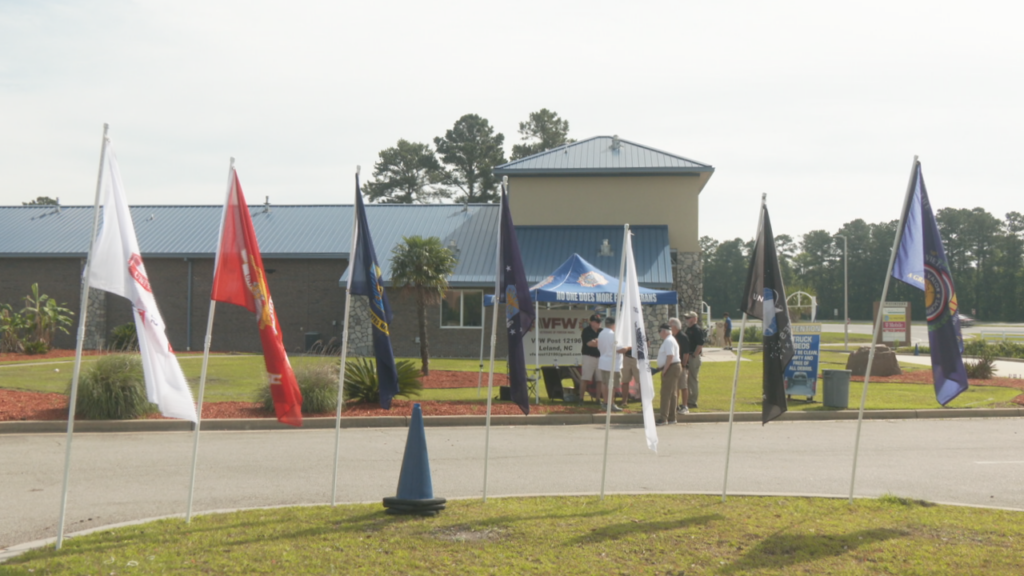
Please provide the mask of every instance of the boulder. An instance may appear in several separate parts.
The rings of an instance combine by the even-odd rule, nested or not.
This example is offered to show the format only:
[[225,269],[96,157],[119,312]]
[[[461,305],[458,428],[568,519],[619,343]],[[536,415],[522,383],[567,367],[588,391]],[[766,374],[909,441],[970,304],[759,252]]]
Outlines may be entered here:
[[[902,373],[897,360],[895,352],[890,349],[886,345],[878,344],[876,348],[871,375],[880,377],[898,375]],[[846,369],[851,371],[853,376],[865,376],[871,346],[863,346],[850,355],[847,362]]]

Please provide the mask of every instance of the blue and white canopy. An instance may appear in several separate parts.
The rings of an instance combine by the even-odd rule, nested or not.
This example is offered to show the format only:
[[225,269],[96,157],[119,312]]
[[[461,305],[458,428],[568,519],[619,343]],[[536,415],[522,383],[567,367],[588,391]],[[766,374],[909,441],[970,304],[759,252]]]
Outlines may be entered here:
[[[618,279],[601,271],[575,253],[561,265],[561,266],[539,283],[531,287],[530,292],[534,302],[554,302],[566,304],[591,305],[607,305],[616,303],[619,286]],[[648,305],[676,304],[679,298],[675,291],[654,290],[640,287],[640,297],[643,304]],[[494,297],[488,294],[485,299],[485,305],[490,306]]]

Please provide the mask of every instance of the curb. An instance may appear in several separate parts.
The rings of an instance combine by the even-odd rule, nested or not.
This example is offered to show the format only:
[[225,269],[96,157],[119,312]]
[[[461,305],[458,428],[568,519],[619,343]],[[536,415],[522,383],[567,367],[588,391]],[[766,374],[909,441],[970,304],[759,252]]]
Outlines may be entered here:
[[[978,418],[1024,417],[1024,407],[1017,408],[889,410],[866,410],[863,416],[867,420]],[[191,422],[177,420],[130,420],[126,421],[75,421],[75,432],[84,433],[186,432],[193,430]],[[296,428],[282,424],[271,418],[247,419],[212,419],[203,421],[202,431],[252,431],[330,429],[335,428],[335,417],[305,418],[302,428]],[[491,424],[499,426],[604,425],[605,414],[566,414],[550,413],[536,416],[508,415],[491,415]],[[67,422],[56,421],[0,421],[0,434],[67,433]],[[858,410],[831,410],[827,411],[791,411],[785,413],[775,421],[834,421],[858,419]],[[385,416],[381,417],[345,417],[341,419],[341,428],[379,428],[408,427],[410,416]],[[424,425],[429,427],[482,426],[486,424],[486,416],[473,415],[469,416],[424,416]],[[729,414],[721,412],[693,413],[679,419],[679,423],[724,423],[729,421]],[[612,414],[611,423],[617,425],[643,425],[643,417],[641,413],[629,414]],[[760,422],[761,414],[756,412],[739,412],[734,414],[734,422]]]

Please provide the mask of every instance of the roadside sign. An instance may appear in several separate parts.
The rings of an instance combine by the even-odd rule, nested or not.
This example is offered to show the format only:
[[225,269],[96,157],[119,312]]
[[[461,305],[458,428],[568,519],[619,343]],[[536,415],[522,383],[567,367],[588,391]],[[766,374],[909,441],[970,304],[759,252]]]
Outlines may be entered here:
[[821,331],[821,324],[793,324],[792,329],[794,348],[794,356],[784,371],[784,378],[787,396],[805,396],[810,399],[816,396],[818,373]]

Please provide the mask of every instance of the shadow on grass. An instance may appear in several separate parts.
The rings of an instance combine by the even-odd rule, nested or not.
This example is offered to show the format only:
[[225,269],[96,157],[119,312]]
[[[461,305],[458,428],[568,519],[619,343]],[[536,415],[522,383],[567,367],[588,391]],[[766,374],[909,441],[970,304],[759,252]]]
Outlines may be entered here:
[[585,544],[620,539],[638,533],[650,534],[651,533],[678,529],[692,526],[705,525],[717,520],[721,520],[725,518],[718,514],[710,514],[701,516],[654,522],[648,522],[634,521],[606,526],[595,530],[591,533],[574,538],[572,542],[578,544]]
[[775,534],[765,539],[741,558],[720,570],[723,574],[742,573],[755,570],[784,568],[795,564],[814,561],[826,557],[834,557],[851,552],[861,546],[905,536],[906,532],[890,529],[873,529],[854,532],[842,535]]

